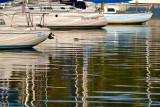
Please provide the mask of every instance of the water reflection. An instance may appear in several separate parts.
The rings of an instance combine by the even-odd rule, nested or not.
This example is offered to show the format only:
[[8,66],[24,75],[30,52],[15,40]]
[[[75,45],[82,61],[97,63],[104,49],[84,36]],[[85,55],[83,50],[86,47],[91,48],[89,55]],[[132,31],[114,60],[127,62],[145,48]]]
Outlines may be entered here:
[[151,65],[149,60],[150,54],[150,50],[149,52],[150,48],[151,43],[150,45],[151,41],[151,40],[146,40],[146,65],[147,63],[146,68],[146,72],[147,70],[146,77],[146,82],[149,84],[147,86],[149,87],[145,90],[148,92],[147,96],[149,101],[147,102],[149,102],[147,107],[150,107],[152,103],[151,94],[149,93],[151,93],[150,89],[152,88],[151,85],[151,81],[150,83],[151,78],[150,74],[151,75],[150,67]]
[[158,106],[160,105],[159,98],[159,92],[158,90],[160,89],[159,84],[160,84],[159,73],[159,60],[160,62],[159,55],[160,55],[159,52],[159,44],[160,46],[159,42],[160,38],[159,36],[159,32],[157,28],[159,28],[159,25],[160,21],[155,18],[151,22],[150,20],[150,25],[152,25],[152,31],[154,32],[152,36],[153,36],[153,37],[147,40],[146,43],[146,65],[147,63],[146,69],[147,73],[146,74],[146,79],[144,79],[147,83],[148,88],[146,90],[148,93],[147,98],[148,96],[148,107],[154,106],[152,105]]
[[[0,85],[1,97],[0,99],[1,103],[0,105],[3,106],[16,106],[23,105],[27,106],[31,105],[33,106],[33,102],[35,101],[35,95],[36,97],[35,90],[35,83],[36,73],[37,69],[43,69],[44,72],[46,68],[44,65],[47,61],[47,60],[44,55],[44,54],[34,49],[24,49],[26,50],[20,49],[14,49],[12,50],[0,50]],[[29,96],[33,96],[32,97],[30,101]],[[28,104],[28,102],[30,102],[29,105]],[[42,66],[44,67],[39,67]]]
[[51,49],[53,51],[57,50],[56,51],[62,50],[62,49],[67,51],[69,50],[70,52],[74,52],[75,48],[78,50],[79,49],[85,48],[84,47],[84,45],[87,45],[87,48],[94,49],[94,47],[98,46],[98,43],[101,43],[104,39],[105,37],[106,39],[106,30],[102,29],[95,29],[93,30],[55,30],[53,31],[56,36],[54,40],[48,40],[46,41],[42,44],[36,47],[36,48],[40,50],[47,51],[47,52],[50,51],[51,53]]
[[[55,36],[56,35],[55,39],[51,41],[47,41],[37,47],[36,48],[42,51],[46,51],[51,53],[50,56],[50,64],[58,66],[60,72],[59,73],[60,75],[64,75],[66,79],[67,77],[68,83],[67,82],[68,86],[64,88],[69,88],[70,92],[68,98],[61,96],[61,99],[55,98],[51,99],[53,100],[48,100],[49,103],[58,103],[63,102],[64,104],[58,104],[62,106],[64,106],[66,102],[67,103],[71,103],[70,105],[78,107],[80,103],[82,106],[87,107],[88,105],[88,100],[87,102],[88,94],[88,68],[90,55],[89,55],[91,51],[97,51],[98,47],[99,47],[103,44],[106,37],[106,30],[99,30],[95,29],[94,31],[92,30],[74,30],[54,31]],[[53,58],[58,60],[60,62],[55,63],[53,60]],[[42,102],[47,100],[41,100]],[[97,102],[95,101],[89,101],[92,102]],[[66,71],[65,72],[65,73],[62,72]]]
[[[125,36],[128,35],[129,35],[129,37],[127,36],[127,40],[136,40],[136,45],[137,45],[141,42],[137,42],[140,40],[141,41],[146,41],[146,46],[142,46],[145,47],[146,47],[146,72],[147,70],[146,74],[146,78],[147,86],[148,86],[146,90],[147,93],[138,93],[140,94],[146,94],[148,99],[148,107],[150,107],[152,103],[152,100],[151,95],[155,94],[153,93],[151,93],[150,89],[154,87],[151,87],[151,83],[150,81],[151,75],[150,77],[151,71],[149,69],[151,65],[150,62],[149,58],[150,54],[149,48],[152,43],[152,33],[150,27],[146,26],[134,26],[126,28],[128,27],[126,26],[121,27],[117,26],[116,27],[108,26],[110,27],[106,27],[107,31],[109,30],[110,32],[107,34],[110,35],[113,37],[117,38],[117,35],[120,36],[125,34]],[[123,46],[121,47],[136,47],[134,46],[126,45],[128,46]],[[118,41],[119,43],[121,41],[118,36]],[[120,48],[121,46],[121,45],[122,44],[118,43],[119,45]],[[139,105],[146,105],[143,103],[141,104]],[[126,39],[126,38],[122,38],[125,39]],[[139,47],[141,46],[136,46]],[[137,94],[137,93],[133,93],[136,94]],[[124,44],[124,41],[123,42]]]
[[[151,29],[149,26],[145,25],[135,25],[131,26],[105,26],[107,27],[103,28],[107,30],[107,41],[115,41],[110,44],[109,42],[110,46],[111,44],[115,45],[119,45],[119,47],[122,45],[126,45],[124,41],[126,41],[130,44],[126,44],[129,45],[133,44],[128,42],[131,40],[135,41],[134,42],[142,38],[143,40],[144,36],[146,38],[152,34]],[[144,42],[146,40],[145,38]],[[123,43],[120,43],[121,42]]]
[[[147,93],[146,93],[148,100],[148,107],[150,107],[152,103],[151,93],[150,89],[152,88],[151,85],[151,78],[150,74],[151,76],[150,66],[151,66],[149,58],[150,56],[150,50],[149,52],[150,48],[151,42],[152,33],[150,27],[146,26],[129,26],[131,27],[125,26],[109,26],[105,28],[105,30],[106,28],[108,32],[107,36],[110,36],[115,40],[119,42],[120,42],[119,36],[123,35],[124,37],[124,34],[127,35],[129,34],[130,37],[127,36],[127,41],[128,40],[133,39],[132,35],[133,37],[134,35],[134,39],[136,38],[137,40],[137,37],[139,41],[139,38],[143,38],[143,39],[145,38],[144,42],[145,40],[146,42],[146,72],[147,70],[146,75],[146,81],[148,85],[146,86],[148,86],[146,90]],[[119,47],[121,47],[121,45],[122,44],[118,43]],[[129,47],[133,47],[131,46],[126,46]],[[126,39],[126,38],[122,38],[125,39]],[[140,36],[142,37],[139,37]],[[124,44],[124,41],[123,42]]]
[[[146,26],[134,26],[126,28],[128,27],[126,26],[121,27],[117,26],[116,27],[108,26],[110,27],[106,27],[107,31],[109,30],[110,31],[108,35],[112,35],[110,36],[117,38],[117,34],[119,36],[125,33],[127,36],[128,34],[131,36],[126,38],[128,39],[132,38],[133,40],[132,36],[135,36],[136,40],[138,38],[139,41],[139,38],[143,38],[143,39],[145,38],[144,42],[145,40],[146,42],[146,72],[147,70],[146,74],[146,78],[147,86],[148,86],[146,90],[147,93],[146,93],[148,100],[148,107],[150,107],[152,103],[151,93],[150,89],[152,88],[151,86],[150,77],[151,79],[150,74],[151,73],[149,69],[151,65],[149,62],[149,49],[151,42],[152,33],[150,27]],[[133,93],[136,94],[138,93]],[[130,45],[129,47],[131,47]]]
[[0,75],[1,83],[0,81],[1,95],[1,105],[10,106],[59,106],[65,107],[66,106],[80,107],[97,106],[143,106],[149,106],[153,104],[153,99],[157,98],[152,96],[160,94],[150,89],[153,88],[153,75],[150,70],[159,69],[152,65],[154,57],[158,57],[150,50],[154,50],[152,32],[149,26],[140,25],[138,26],[107,26],[100,30],[58,30],[54,31],[55,35],[55,39],[46,41],[34,47],[37,50],[17,50],[5,51],[0,53],[0,65],[1,71]]

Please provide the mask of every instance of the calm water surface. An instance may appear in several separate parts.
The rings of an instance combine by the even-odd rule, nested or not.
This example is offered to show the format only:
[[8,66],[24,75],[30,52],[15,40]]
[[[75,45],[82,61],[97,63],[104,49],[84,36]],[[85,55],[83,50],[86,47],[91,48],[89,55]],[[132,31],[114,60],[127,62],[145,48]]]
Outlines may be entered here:
[[124,26],[107,26],[102,29],[82,30],[53,30],[56,38],[52,40],[47,40],[32,49],[2,50],[0,50],[0,106],[8,106],[45,107],[108,107],[113,106],[117,107],[132,106],[160,106],[160,33],[160,20],[156,18],[152,18],[146,25]]

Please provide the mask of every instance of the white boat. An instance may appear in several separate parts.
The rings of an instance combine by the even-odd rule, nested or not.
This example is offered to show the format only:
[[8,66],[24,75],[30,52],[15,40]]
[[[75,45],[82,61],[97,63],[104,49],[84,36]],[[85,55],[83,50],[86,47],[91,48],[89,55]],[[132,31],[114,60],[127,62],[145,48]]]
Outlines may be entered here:
[[150,20],[153,14],[154,13],[148,12],[144,12],[140,13],[134,12],[136,13],[128,13],[124,12],[126,13],[103,13],[106,18],[106,19],[109,25],[110,24],[141,24],[146,22]]
[[[127,11],[129,8],[130,4],[129,3],[125,3],[121,2],[123,3],[101,3],[101,6],[99,2],[97,5],[97,9],[98,7],[100,12],[101,11],[104,15],[107,21],[107,24],[141,24],[146,22],[150,20],[153,14],[152,12],[131,12]],[[92,2],[86,2],[88,5],[88,7],[92,8],[96,7],[96,4]]]
[[[107,22],[103,14],[102,13],[94,12],[80,12],[74,9],[65,10],[63,9],[54,9],[48,5],[47,4],[42,6],[41,7],[34,4],[32,5],[30,5],[26,6],[26,12],[30,12],[34,17],[29,19],[33,19],[33,25],[36,25],[42,22],[42,16],[43,18],[43,25],[47,27],[54,28],[99,28],[103,27],[107,25]],[[21,20],[16,12],[19,10],[20,12],[22,9],[20,5],[19,7],[4,8],[6,9],[2,11],[8,11],[13,14],[12,15],[14,14],[13,24],[19,26],[24,26],[28,25],[25,23],[21,23],[23,22],[21,21],[25,19],[25,15],[23,19],[22,18]],[[12,11],[14,12],[11,12]]]
[[45,25],[44,23],[45,26],[52,28],[99,28],[103,27],[107,25],[107,22],[103,14],[95,13],[87,13],[85,12],[81,13],[77,12],[79,13],[74,12],[76,13],[68,12],[69,13],[63,12],[52,12],[46,15],[47,20]]
[[126,10],[122,11],[124,9],[119,10],[116,8],[119,8],[115,6],[117,5],[114,6],[109,8],[106,6],[102,7],[104,8],[103,11],[104,16],[105,16],[108,23],[109,24],[141,24],[146,22],[150,20],[153,14],[154,13],[147,11],[149,12],[134,12],[124,11]]
[[50,33],[50,30],[47,28],[31,27],[15,27],[11,26],[12,23],[10,19],[7,15],[3,14],[0,14],[0,49],[5,48],[29,48],[34,46],[42,42],[47,39]]

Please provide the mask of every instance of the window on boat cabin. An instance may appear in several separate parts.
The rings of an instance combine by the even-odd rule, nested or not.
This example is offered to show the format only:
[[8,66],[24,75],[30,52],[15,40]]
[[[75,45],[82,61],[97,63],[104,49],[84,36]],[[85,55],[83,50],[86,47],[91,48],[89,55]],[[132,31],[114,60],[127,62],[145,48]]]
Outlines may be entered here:
[[52,9],[52,7],[44,7],[44,9]]
[[29,7],[29,10],[34,10],[34,8],[33,7]]
[[115,9],[113,8],[108,8],[108,12],[115,12]]
[[5,21],[2,19],[0,19],[0,25],[5,25]]
[[73,7],[69,7],[69,9],[75,9]]
[[65,7],[61,7],[61,9],[65,9]]
[[3,9],[3,7],[0,7],[0,9]]

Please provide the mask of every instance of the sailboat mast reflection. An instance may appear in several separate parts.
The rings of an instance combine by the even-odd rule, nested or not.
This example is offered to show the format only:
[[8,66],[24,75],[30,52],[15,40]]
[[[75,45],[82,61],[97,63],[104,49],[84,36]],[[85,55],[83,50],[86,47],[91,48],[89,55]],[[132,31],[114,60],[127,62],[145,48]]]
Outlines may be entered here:
[[9,79],[7,78],[8,79],[3,78],[1,82],[2,82],[2,84],[0,88],[1,88],[0,92],[1,90],[1,99],[0,97],[1,101],[0,106],[9,106],[8,97],[9,99],[8,95],[9,97],[8,93],[10,92],[8,92],[9,88]]
[[146,80],[146,82],[149,84],[147,86],[149,87],[145,90],[148,92],[147,97],[149,101],[148,102],[148,106],[146,107],[151,107],[152,102],[151,95],[151,90],[150,92],[151,84],[151,80],[150,82],[151,78],[151,75],[150,77],[151,73],[151,72],[149,68],[151,67],[150,60],[149,61],[150,53],[150,44],[149,35],[146,41],[146,72],[147,70],[146,77],[147,75]]
[[27,64],[26,69],[26,94],[25,103],[24,103],[26,107],[29,107],[28,103],[30,94],[29,93],[29,78],[30,80],[29,74],[29,70],[27,66],[28,66]]
[[[48,62],[48,59],[45,59],[45,58],[41,52],[34,50],[30,49],[28,50],[24,50],[19,49],[15,50],[1,50],[0,55],[0,81],[1,79],[0,86],[0,90],[2,94],[0,96],[0,102],[1,100],[0,106],[14,106],[19,105],[17,106],[22,106],[31,107],[29,106],[35,107],[38,101],[44,98],[47,102],[47,86],[48,86],[47,81],[48,81],[47,76],[47,72],[48,68],[44,64],[43,62]],[[39,94],[43,88],[42,84],[45,84],[45,95],[46,97],[40,96]]]
[[89,47],[85,46],[84,45],[83,58],[83,75],[82,80],[83,84],[82,85],[83,91],[83,95],[82,99],[83,103],[83,107],[87,107],[88,103],[87,101],[88,95],[88,90],[87,86],[88,78],[87,80],[88,70],[88,49],[87,48]]
[[[25,79],[26,85],[25,90],[26,94],[25,101],[24,103],[26,107],[31,107],[29,106],[35,107],[36,105],[35,101],[36,102],[38,100],[36,96],[37,96],[37,91],[38,91],[42,90],[41,91],[43,90],[41,89],[39,89],[37,90],[37,87],[41,88],[44,87],[46,88],[44,88],[45,94],[45,107],[47,107],[48,97],[48,90],[47,92],[48,86],[48,80],[47,76],[48,70],[47,72],[47,67],[44,66],[43,70],[42,71],[38,71],[37,70],[38,68],[37,66],[33,64],[34,65],[29,66],[28,64],[26,67],[26,81]],[[40,77],[38,80],[37,82],[36,78],[38,78],[36,75],[37,71],[38,72],[39,75],[41,75],[41,79]],[[37,86],[37,83],[38,81],[40,82],[39,85],[40,86]],[[42,85],[45,84],[45,86]]]
[[[78,87],[78,76],[79,78],[78,69],[78,64],[79,66],[78,61],[77,54],[77,50],[74,51],[76,51],[75,54],[75,76],[76,74],[75,81],[75,85],[76,91],[75,92],[76,96],[75,99],[76,103],[78,100],[77,97],[79,97],[78,90],[79,92]],[[78,107],[78,103],[75,104],[77,105],[74,107]]]
[[[87,85],[88,81],[88,76],[87,78],[88,72],[88,46],[84,45],[83,48],[83,60],[82,75],[82,90],[83,88],[82,95],[83,93],[82,99],[83,107],[87,107],[88,105],[88,100],[87,102],[88,94],[88,88],[87,87],[88,83]],[[75,98],[76,102],[79,102],[78,101],[77,97],[78,99],[79,95],[78,90],[79,92],[78,85],[78,81],[79,83],[78,79],[79,75],[78,71],[78,67],[79,63],[78,64],[77,52],[78,54],[77,50],[75,50],[76,54],[75,52],[75,66],[76,64],[75,69],[75,76],[76,74],[75,80],[75,84],[76,92],[75,90],[76,97]],[[76,103],[76,107],[78,107],[78,103],[77,103]]]
[[36,88],[35,83],[35,71],[33,65],[32,67],[32,85],[33,83],[32,88],[33,96],[33,100],[31,101],[31,105],[34,106],[34,102],[36,99],[35,95],[36,96],[35,86]]

